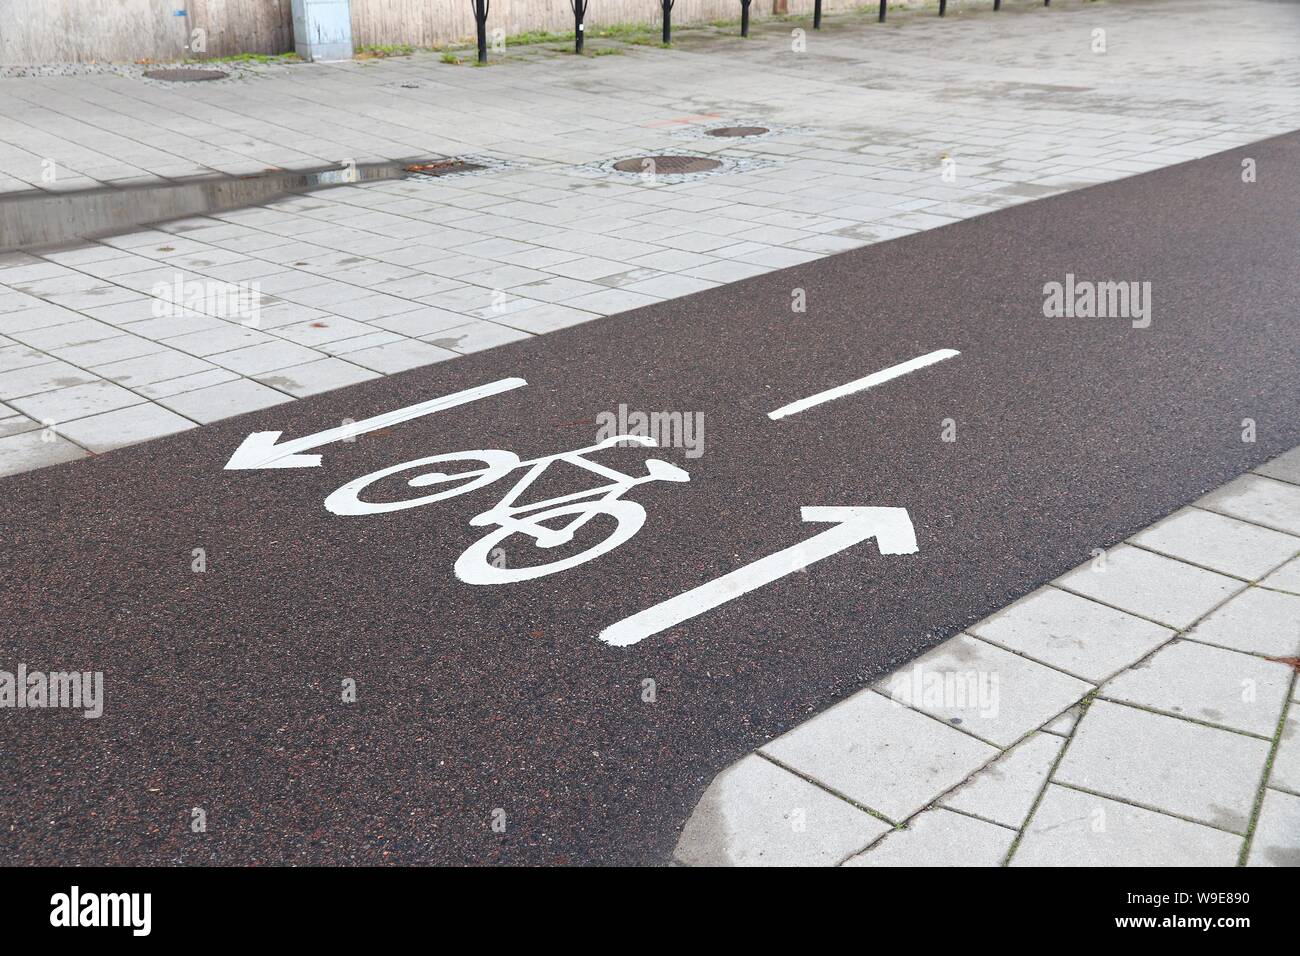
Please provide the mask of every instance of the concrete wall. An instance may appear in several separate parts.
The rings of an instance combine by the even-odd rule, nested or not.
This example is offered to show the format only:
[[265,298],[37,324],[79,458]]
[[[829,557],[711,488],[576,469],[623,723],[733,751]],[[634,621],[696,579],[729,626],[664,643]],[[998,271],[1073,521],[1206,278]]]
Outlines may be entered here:
[[172,60],[187,57],[192,29],[205,29],[208,56],[223,56],[247,52],[276,53],[292,49],[290,0],[0,0],[0,66],[50,63],[107,61],[119,62]]
[[[285,52],[293,48],[290,0],[0,0],[0,66],[66,62],[168,60],[190,56],[187,46],[192,29],[201,28],[207,32],[207,56]],[[472,0],[352,0],[353,41],[358,45],[403,44],[426,47],[473,37]],[[534,30],[570,31],[573,22],[568,0],[492,0],[488,28],[505,28],[507,35]],[[591,28],[618,23],[659,23],[659,0],[590,0],[587,21]],[[672,17],[675,24],[739,18],[739,0],[677,0]],[[785,6],[792,14],[810,13],[814,0],[753,0],[752,15],[765,16]],[[823,0],[827,13],[856,8],[869,0]]]

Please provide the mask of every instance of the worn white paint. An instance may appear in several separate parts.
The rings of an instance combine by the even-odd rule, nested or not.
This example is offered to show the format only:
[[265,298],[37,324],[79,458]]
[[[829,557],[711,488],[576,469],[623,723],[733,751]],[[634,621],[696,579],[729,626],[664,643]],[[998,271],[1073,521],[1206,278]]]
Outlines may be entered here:
[[873,537],[883,555],[911,554],[918,550],[914,529],[906,509],[890,507],[803,507],[801,511],[802,520],[813,522],[835,522],[835,526],[791,547],[754,562],[616,623],[600,633],[599,639],[610,646],[626,647],[706,612],[736,598]]
[[845,384],[788,404],[768,413],[769,419],[778,420],[830,401],[874,387],[916,370],[959,355],[959,350],[941,348]]

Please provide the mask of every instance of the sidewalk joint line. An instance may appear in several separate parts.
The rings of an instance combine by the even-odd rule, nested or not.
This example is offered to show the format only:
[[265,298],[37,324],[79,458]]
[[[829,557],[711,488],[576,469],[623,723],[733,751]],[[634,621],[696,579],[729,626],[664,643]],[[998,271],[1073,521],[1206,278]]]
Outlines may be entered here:
[[1177,626],[1156,619],[1121,607],[1073,590],[1059,583],[1059,579],[1048,583],[1049,585],[1077,597],[1081,597],[1110,608],[1161,626],[1180,635],[1193,628],[1234,598],[1246,592],[1252,585],[1242,582],[1242,586],[1230,594],[1204,614],[1182,629]]
[[1245,838],[1245,833],[1230,830],[1220,825],[1210,823],[1154,806],[1138,802],[1128,798],[1090,789],[1079,785],[1065,782],[1053,777],[1050,782],[1055,785],[1103,799],[1159,814],[1193,824],[1216,830],[1243,839]]
[[[1218,516],[1230,518],[1255,527],[1296,538],[1300,537],[1293,532],[1234,514],[1230,514],[1196,503],[1203,500],[1204,496],[1196,501],[1184,506]],[[1245,472],[1227,483],[1249,475],[1265,479],[1269,476],[1257,475],[1253,472]],[[1285,481],[1281,484],[1290,484]]]
[[973,812],[937,803],[920,812],[927,812],[931,810],[943,810],[954,813],[1011,831],[1013,833],[1018,833],[1017,827],[989,819]]
[[760,749],[756,749],[753,753],[772,764],[833,796],[874,817],[896,829],[901,825],[879,811],[857,801],[852,798],[804,772],[799,770],[764,752]]
[[1293,671],[1290,682],[1274,736],[1261,773],[1260,783],[1251,810],[1244,841],[1239,852],[1238,866],[1246,866],[1253,842],[1254,834],[1262,808],[1274,764],[1287,723],[1292,700],[1300,674]]
[[1097,698],[1113,705],[1127,707],[1154,715],[1161,716],[1197,725],[1205,728],[1234,734],[1265,742],[1273,741],[1273,737],[1209,722],[1191,717],[1166,711],[1150,706],[1108,696],[1104,693],[1104,689],[1098,693]]
[[1081,706],[1081,712],[1070,732],[1065,738],[1054,760],[1045,775],[1027,814],[1001,863],[1003,867],[1009,866],[1023,839],[1049,787],[1053,782],[1055,775],[1088,711],[1093,698],[1090,694],[1077,706]]
[[1023,650],[1004,646],[996,641],[986,638],[967,630],[954,637],[964,634],[973,639],[997,648],[1029,662],[1090,685],[1094,689],[1100,686],[1098,682],[1083,676],[1068,671],[1054,664],[1033,657]]
[[1237,574],[1210,567],[1151,547],[1136,543],[1127,539],[1124,544],[1135,549],[1160,557],[1176,561],[1207,572],[1232,579],[1244,584],[1251,584],[1256,583],[1257,579],[1243,577]]
[[892,705],[911,711],[951,730],[959,732],[999,751],[1004,751],[1024,739],[1024,735],[1006,747],[984,738],[965,728],[964,724],[960,725],[954,724],[922,709],[917,708],[910,703],[896,701],[891,695],[880,690],[874,686],[869,686],[867,690],[883,698]]

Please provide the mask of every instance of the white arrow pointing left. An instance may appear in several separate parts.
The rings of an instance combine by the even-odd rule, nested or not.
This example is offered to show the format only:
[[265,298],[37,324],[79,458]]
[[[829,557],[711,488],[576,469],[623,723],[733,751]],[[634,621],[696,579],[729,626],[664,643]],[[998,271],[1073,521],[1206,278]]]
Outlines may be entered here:
[[514,377],[469,389],[293,440],[279,442],[281,432],[275,431],[252,433],[247,437],[224,466],[225,470],[245,469],[312,467],[321,465],[321,455],[300,453],[327,444],[440,411],[526,385],[525,379]]
[[910,554],[918,551],[914,529],[906,509],[893,507],[802,507],[801,518],[811,522],[836,522],[835,526],[800,543],[752,563],[625,619],[603,630],[598,637],[608,645],[620,647],[628,646],[708,611],[726,602],[868,539],[874,537],[882,555]]

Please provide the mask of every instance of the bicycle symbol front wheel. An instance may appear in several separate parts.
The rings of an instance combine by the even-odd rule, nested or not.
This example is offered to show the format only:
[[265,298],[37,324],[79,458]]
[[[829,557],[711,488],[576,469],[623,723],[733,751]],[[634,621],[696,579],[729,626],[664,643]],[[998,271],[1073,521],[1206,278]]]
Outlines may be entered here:
[[[454,565],[455,576],[466,583],[474,585],[494,585],[533,579],[560,572],[589,561],[623,544],[638,532],[646,519],[646,510],[639,503],[618,499],[568,505],[529,515],[526,522],[536,524],[567,515],[605,514],[614,518],[617,524],[611,533],[598,543],[574,555],[548,564],[516,567],[496,567],[490,560],[493,550],[514,534],[532,539],[531,544],[537,548],[536,535],[518,529],[518,522],[513,526],[502,526],[477,541],[463,552]],[[513,552],[506,548],[507,562]]]

